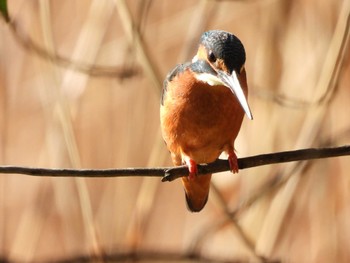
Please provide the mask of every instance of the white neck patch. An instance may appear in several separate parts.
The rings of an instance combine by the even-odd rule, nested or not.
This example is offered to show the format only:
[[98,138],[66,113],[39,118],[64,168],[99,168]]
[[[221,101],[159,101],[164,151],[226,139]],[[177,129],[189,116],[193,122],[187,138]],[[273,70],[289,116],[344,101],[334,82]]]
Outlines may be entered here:
[[217,86],[221,85],[226,86],[228,85],[224,83],[224,82],[217,77],[211,74],[207,73],[196,73],[195,75],[196,79],[200,81],[208,84],[212,86]]

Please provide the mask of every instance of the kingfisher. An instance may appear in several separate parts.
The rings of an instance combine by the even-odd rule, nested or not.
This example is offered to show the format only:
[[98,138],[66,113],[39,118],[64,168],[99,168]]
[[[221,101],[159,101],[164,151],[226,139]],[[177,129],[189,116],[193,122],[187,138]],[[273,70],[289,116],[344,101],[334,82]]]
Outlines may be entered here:
[[244,113],[251,121],[253,117],[247,100],[248,90],[245,67],[246,54],[242,42],[234,35],[228,32],[220,30],[213,30],[203,33],[199,41],[198,50],[192,61],[177,65],[173,70],[169,72],[164,82],[161,99],[160,114],[161,129],[163,138],[171,155],[173,164],[177,166],[183,164],[188,165],[189,175],[182,178],[188,209],[192,212],[200,212],[207,202],[209,193],[211,174],[198,175],[197,164],[214,162],[224,151],[227,155],[232,173],[238,173],[238,166],[237,157],[234,151],[234,143],[242,124]]

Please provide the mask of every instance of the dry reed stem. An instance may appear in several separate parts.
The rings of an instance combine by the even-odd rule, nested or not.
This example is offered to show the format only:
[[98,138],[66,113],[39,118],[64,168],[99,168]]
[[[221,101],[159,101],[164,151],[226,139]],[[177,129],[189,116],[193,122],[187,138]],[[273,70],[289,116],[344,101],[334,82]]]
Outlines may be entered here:
[[[234,19],[232,23],[232,18],[236,15],[230,13],[234,13],[237,6],[231,6],[229,3],[224,3],[220,6],[219,12],[221,14],[220,19],[214,22],[210,19],[206,19],[209,14],[216,14],[218,8],[214,5],[221,1],[209,1],[200,3],[202,4],[213,7],[212,11],[210,7],[207,14],[206,11],[202,13],[204,17],[201,18],[202,15],[198,15],[199,19],[208,24],[208,27],[227,27],[223,29],[226,29],[236,33],[239,35],[243,35],[243,38],[246,37],[246,41],[249,47],[249,42],[254,42],[257,48],[261,46],[260,43],[265,40],[268,48],[272,51],[277,53],[266,53],[266,56],[262,59],[258,57],[257,60],[261,60],[261,65],[256,64],[252,65],[253,63],[249,63],[246,65],[253,68],[266,67],[265,73],[276,75],[271,77],[274,78],[270,83],[276,83],[270,86],[269,83],[265,85],[265,82],[257,82],[264,87],[264,86],[271,87],[276,89],[279,83],[279,75],[282,72],[276,71],[274,73],[268,72],[269,69],[276,66],[274,63],[279,60],[278,59],[283,60],[283,58],[278,58],[278,50],[275,50],[276,47],[284,45],[283,40],[286,35],[289,35],[292,31],[286,27],[293,26],[293,21],[284,21],[278,18],[274,20],[266,20],[266,23],[261,28],[263,33],[260,35],[256,33],[257,30],[249,31],[249,21],[256,21],[254,17],[267,17],[271,15],[271,13],[265,11],[269,9],[276,3],[271,1],[264,1],[262,5],[260,1],[246,1],[242,2],[242,7],[244,3],[249,2],[249,3],[257,3],[257,5],[249,5],[249,9],[247,8],[244,9],[247,14],[245,16],[251,16],[246,20],[242,14],[241,18],[243,18],[242,22]],[[102,184],[107,185],[103,188],[104,192],[96,194],[94,184],[88,185],[92,195],[92,202],[96,205],[96,203],[99,205],[97,209],[92,212],[95,220],[93,223],[109,234],[105,236],[102,235],[102,239],[98,241],[101,246],[112,248],[116,246],[125,245],[125,235],[123,235],[124,232],[121,232],[122,234],[118,236],[118,233],[116,233],[115,229],[118,228],[124,229],[125,226],[131,225],[130,222],[134,220],[129,220],[131,217],[129,217],[128,210],[133,209],[133,204],[131,205],[134,199],[134,196],[130,196],[130,193],[135,193],[130,190],[137,188],[139,185],[137,183],[130,186],[126,183],[125,184],[120,184],[123,180],[113,180],[113,184],[108,183],[111,181],[107,180],[107,184],[106,181]],[[152,230],[152,225],[157,225],[157,222],[154,218],[159,217],[159,209],[157,210],[157,204],[158,208],[160,203],[164,203],[163,200],[166,199],[168,202],[169,196],[160,195],[159,198],[155,198],[156,191],[154,190],[156,187],[153,187],[155,185],[159,184],[158,180],[146,179],[154,182],[153,186],[150,185],[151,190],[148,193],[147,186],[149,184],[145,183],[141,186],[144,190],[139,191],[138,193],[136,191],[135,195],[138,195],[137,208],[134,209],[135,213],[139,213],[140,216],[140,220],[135,222],[136,228],[138,224],[140,226],[140,229],[135,229],[135,238],[136,238],[135,244],[137,245],[135,247],[142,248],[146,242],[146,246],[154,233],[146,230]],[[271,121],[271,126],[268,127],[268,125],[258,127],[258,129],[253,129],[254,132],[251,132],[252,135],[255,134],[254,136],[245,138],[248,140],[255,152],[263,152],[268,148],[273,151],[274,149],[273,147],[278,147],[278,149],[284,148],[291,148],[291,145],[288,144],[293,141],[293,139],[284,137],[286,140],[278,141],[279,132],[284,129],[278,129],[278,122],[281,117],[280,111],[281,107],[271,107],[271,111],[268,111],[268,107],[264,107],[264,110],[261,109],[261,111],[266,112],[269,114],[266,114],[270,118],[268,120],[271,120],[271,116],[275,116],[275,123],[273,125]],[[126,135],[125,139],[120,142],[117,146],[119,150],[119,146],[121,149],[120,152],[124,154],[118,154],[116,159],[115,149],[108,148],[105,149],[107,154],[105,156],[108,160],[114,160],[112,163],[106,162],[104,164],[89,160],[89,162],[83,163],[93,167],[95,166],[100,167],[101,164],[104,166],[107,163],[107,166],[112,166],[113,167],[125,164],[130,160],[129,157],[131,157],[132,148],[139,146],[131,139],[140,136],[143,134],[138,130],[133,132],[132,127],[136,126],[130,124],[131,122],[138,122],[138,120],[134,119],[137,116],[134,114],[125,117],[123,116],[118,119],[118,122],[125,122],[123,129],[125,128],[125,131],[117,133],[118,135],[115,136]],[[210,237],[214,236],[218,230],[221,230],[224,226],[230,227],[232,223],[231,219],[230,220],[226,216],[223,218],[216,217],[212,219],[210,218],[210,212],[214,212],[207,208],[198,218],[206,218],[207,224],[199,230],[198,240],[201,239],[201,243],[198,241],[198,248],[204,243],[204,238],[207,247],[217,252],[216,254],[219,256],[222,254],[216,251],[218,247],[218,244],[215,244]],[[256,183],[256,181],[263,180],[259,178],[264,178],[264,174],[259,172],[259,177],[257,175],[251,176],[248,173],[247,176],[240,176],[239,180],[246,180],[246,183],[241,184],[239,189],[239,200],[242,200],[242,203],[237,205],[237,210],[234,210],[232,215],[234,221],[244,212],[244,216],[248,215],[249,212],[255,212],[250,210],[249,211],[245,209],[250,207],[251,204],[255,203],[255,200],[261,200],[261,197],[265,196],[260,191],[250,193],[249,194],[247,199],[244,198],[244,193],[247,192],[252,185],[260,185],[262,184]],[[281,92],[280,95],[277,96],[277,100],[285,109],[292,106],[299,107],[299,109],[311,110],[314,104],[324,104],[324,101],[320,102],[325,94],[336,94],[330,89],[323,90],[323,92],[316,92],[312,100],[311,97],[305,96],[305,103],[299,99],[290,98],[289,95],[284,95],[287,94],[286,89],[282,89],[278,91]],[[266,187],[261,187],[267,191],[265,193],[271,193],[272,189],[279,189],[283,183],[290,182],[288,181],[291,175],[298,170],[298,167],[303,167],[301,165],[293,166],[295,169],[289,169],[288,174],[283,171],[286,166],[284,165],[275,171],[275,178],[266,182]],[[5,212],[3,214],[11,215],[17,212],[13,210],[10,210],[7,208],[7,204],[11,200],[11,196],[17,196],[19,194],[14,192],[12,193],[6,188],[12,184],[9,182],[10,177],[6,176],[1,177],[3,179],[0,181],[2,186],[1,189],[4,189],[4,192],[0,197],[2,201],[1,210]],[[75,218],[72,216],[71,210],[67,209],[67,207],[59,206],[55,207],[55,202],[53,208],[51,208],[53,212],[59,214],[61,218],[69,218],[59,221],[60,224],[65,225],[64,229],[69,229],[67,226],[78,222],[80,224],[81,218]],[[67,200],[70,199],[71,202],[75,202],[76,192],[72,188],[71,185],[68,185],[67,180],[63,184],[62,181],[55,179],[51,181],[56,181],[53,185],[57,190],[55,190],[56,194],[59,192],[62,192],[61,197],[64,198],[62,195],[65,194],[71,196],[66,198]],[[183,34],[178,33],[184,31],[184,28],[181,28],[181,26],[176,26],[181,23],[170,23],[168,21],[172,19],[167,16],[173,13],[174,8],[171,8],[171,12],[167,13],[166,6],[165,4],[160,5],[160,8],[156,10],[165,11],[164,15],[166,18],[161,19],[162,22],[168,23],[169,25],[176,25],[170,28],[178,38],[186,39],[186,37],[183,37]],[[297,9],[300,15],[300,12],[309,12],[311,17],[316,13],[309,9],[305,10],[302,9],[306,3],[313,4],[318,4],[314,1],[301,3],[291,3],[290,9]],[[267,131],[268,135],[266,136],[271,137],[264,142],[264,149],[258,148],[259,146],[256,139],[254,139],[260,130]],[[193,30],[193,34],[200,34],[197,30],[200,31],[201,26],[200,20],[199,25],[188,23],[190,30],[186,31],[188,42],[185,43],[192,43],[190,38],[192,33],[191,30]],[[246,221],[246,218],[242,218],[242,221],[240,220],[240,224],[243,223],[242,226],[245,226],[241,228],[245,229],[250,235],[249,236],[255,241],[256,236],[260,232],[260,229],[253,229],[257,231],[252,235],[252,228],[249,226],[249,229],[247,227],[247,224],[244,224],[244,221]],[[67,165],[67,162],[61,162],[64,152],[57,150],[56,153],[61,156],[55,156],[57,159],[61,159],[59,163],[50,160],[49,163],[46,165],[51,166],[55,164],[55,166],[61,167]],[[6,95],[4,98],[5,103],[3,104],[4,111],[2,111],[1,115],[6,117],[7,113],[4,112],[9,111],[11,113],[13,106],[11,105],[11,100],[9,104],[10,106],[5,106],[8,103],[8,98],[13,99],[11,96]],[[158,30],[160,33],[159,27],[151,24],[151,26],[141,25],[136,27],[138,31],[141,27],[145,29],[144,35],[147,35],[149,32],[154,32],[152,30]],[[273,253],[275,253],[279,248],[272,244],[276,242],[273,237],[265,236],[266,238],[265,241],[263,236],[260,237],[260,242],[264,242],[271,243],[273,247]],[[9,160],[9,162],[16,163],[22,161],[22,159],[5,158],[5,156],[10,156],[7,154],[8,148],[6,150],[1,147],[4,154],[2,159],[4,163],[9,163],[6,161]],[[168,34],[164,38],[164,42],[160,46],[165,46],[169,44],[170,40],[175,42],[177,46],[183,45],[182,42],[176,39],[174,37],[169,39]],[[23,219],[29,218],[28,222],[32,221],[36,216],[32,213],[31,217],[29,211],[33,206],[27,206],[28,210],[23,210],[23,213],[22,213]],[[5,147],[11,147],[13,142],[6,139],[6,132],[9,130],[7,127],[6,130],[1,128],[1,131],[5,131],[1,134],[1,138],[3,139]],[[68,255],[71,254],[69,249],[74,242],[69,240],[70,236],[63,240],[63,242],[67,242],[64,246],[68,258],[72,258]],[[333,239],[324,235],[317,235],[313,237],[319,237],[320,239],[319,241],[314,241],[315,246],[315,242],[319,245],[317,242],[333,242]],[[47,133],[54,130],[56,132],[60,132],[59,124],[56,124],[47,125]],[[279,236],[282,239],[287,241],[290,235],[285,232],[280,232],[284,230],[283,228],[278,230]],[[271,24],[271,22],[278,24],[280,23],[279,29],[269,33],[265,32],[263,28],[267,28],[270,30],[275,26]],[[189,229],[186,230],[188,232],[179,238],[182,238],[182,244],[186,244],[186,238],[192,237]],[[192,11],[193,15],[189,16],[192,19],[197,16],[195,14],[199,9],[191,6],[191,12],[185,11],[183,13],[191,13]],[[228,207],[225,204],[220,205],[220,200],[214,203],[216,205],[225,212],[225,215],[227,214],[226,208]],[[184,218],[180,214],[176,220],[180,220],[182,222],[189,222],[190,218],[192,218],[192,215]],[[1,226],[0,229],[6,229],[9,224],[9,221],[4,219],[0,222]],[[5,121],[4,128],[5,126],[11,126],[13,122],[17,121],[15,119],[10,119],[11,115],[9,115],[8,120]],[[99,128],[103,129],[107,136],[111,133],[113,134],[113,131],[110,132],[109,129],[112,127],[107,126],[101,127],[99,126]],[[5,234],[1,236],[4,236],[3,240],[9,240],[9,235],[12,235],[11,230],[6,230]],[[127,198],[132,201],[128,201],[129,208],[120,204],[120,200],[124,200]],[[18,57],[13,54],[8,56],[4,56],[6,61],[10,61]],[[319,42],[322,42],[322,32],[327,34],[328,33],[327,29],[320,28],[320,34]],[[15,85],[9,85],[8,81],[4,81],[4,85],[8,85],[8,93],[12,93],[12,89]],[[87,113],[83,111],[77,112],[79,114],[76,116],[79,123],[81,123],[80,118],[85,119],[80,117]],[[46,122],[48,123],[52,121],[51,111],[49,109]],[[135,160],[140,160],[140,159],[136,159],[141,156],[143,163],[147,158],[143,158],[141,152],[138,156],[132,155],[132,158],[135,158]],[[38,212],[43,211],[43,215],[46,210],[45,207],[35,206],[35,209],[38,209]],[[86,243],[83,239],[80,246],[75,248],[84,250]],[[249,70],[249,80],[254,79],[255,75],[252,70]],[[235,246],[234,250],[230,247],[233,258],[236,255],[236,250],[239,250],[239,248]],[[254,213],[249,213],[255,216],[254,220],[255,222],[261,222],[261,216],[255,216]],[[135,257],[139,258],[136,250],[135,252],[127,255],[129,259],[136,255]],[[42,151],[40,155],[39,166],[43,161],[40,162],[40,160],[45,160],[42,156],[45,156],[46,152]],[[228,239],[226,243],[227,246],[233,246],[235,239],[233,241]],[[152,164],[153,157],[149,158],[149,162],[146,161],[147,166],[154,166]],[[299,39],[303,39],[303,31],[300,31],[297,32]],[[342,200],[340,198],[346,193],[339,193],[339,206],[341,206]],[[56,52],[49,52],[50,49],[40,43],[40,47],[44,46],[44,49],[51,54]],[[143,118],[149,120],[149,118],[152,118],[157,115],[149,115],[143,116]],[[42,243],[45,238],[42,234],[36,235],[34,236],[34,240],[36,237],[42,237],[41,240]],[[49,221],[49,231],[56,230],[51,225],[52,221]],[[22,178],[18,176],[11,177],[11,180],[15,179],[17,182]],[[225,199],[228,199],[228,192],[227,188],[230,186],[226,186],[226,193],[222,191],[222,194],[226,194]],[[42,66],[40,73],[46,75],[50,70],[42,70]],[[251,49],[248,48],[250,60],[253,55],[251,53],[253,50],[252,46]],[[139,112],[142,107],[138,105],[135,107],[135,112]],[[161,233],[167,236],[174,234],[170,231]],[[189,55],[190,46],[184,45],[184,51],[186,51],[186,47]],[[275,98],[276,96],[268,96],[268,103]],[[106,109],[108,107],[108,103],[115,103],[115,100],[106,101]],[[256,11],[256,6],[264,6],[264,9]],[[302,70],[298,68],[294,70],[297,76]],[[121,112],[124,108],[120,107],[120,105],[113,106],[114,109],[119,108]],[[119,88],[113,95],[122,97],[118,92],[120,92]],[[160,154],[162,159],[169,155],[161,153],[161,149],[159,154]],[[295,258],[298,253],[293,253],[293,255],[288,255],[289,258]],[[178,207],[171,207],[171,211],[182,211],[177,209]],[[86,146],[86,141],[81,140],[84,144],[83,150],[90,146]],[[18,187],[19,192],[22,188],[21,184],[17,183],[16,187]],[[283,10],[276,10],[276,18]],[[131,85],[126,88],[129,90],[138,85]],[[346,229],[339,227],[338,231],[346,232]],[[290,198],[295,199],[291,190],[289,195]],[[288,205],[287,195],[281,199],[285,198],[284,202]],[[158,166],[159,162],[162,165],[163,161],[159,160],[159,162],[156,161],[156,158],[154,160]],[[150,45],[151,43],[148,43],[142,38],[143,44]],[[20,239],[21,237],[19,234],[16,242],[22,242]],[[312,88],[314,85],[311,83],[305,86]],[[283,214],[279,219],[283,221],[282,223],[285,221]],[[254,102],[254,94],[258,92],[256,90],[253,90],[253,102]],[[181,19],[188,19],[186,15],[181,16]],[[254,210],[257,206],[261,208],[259,203],[251,209]],[[42,244],[39,244],[37,249],[41,249],[43,247]],[[142,119],[142,122],[139,127],[143,127],[145,124]],[[319,228],[313,229],[313,231],[323,231]],[[155,2],[152,3],[151,9],[155,8]],[[130,6],[128,1],[128,4],[131,10],[133,4],[130,2]],[[31,74],[32,71],[28,70],[24,73]],[[156,155],[157,150],[153,148],[152,151]],[[269,42],[273,42],[274,45],[269,47]],[[268,61],[274,62],[269,65],[268,63],[265,63],[268,60]],[[6,244],[9,246],[15,245],[15,243]],[[28,251],[31,251],[30,253],[33,254],[33,249],[28,249]],[[152,23],[157,24],[160,20],[157,20]],[[136,104],[141,101],[131,101]],[[160,137],[154,133],[154,138]],[[57,254],[62,252],[57,248]],[[273,216],[274,212],[270,211],[270,215]],[[96,218],[104,219],[101,221],[96,220]],[[325,8],[322,9],[329,8],[329,6],[325,4]],[[160,61],[163,61],[164,57],[161,56]],[[87,121],[93,121],[94,119],[86,119]],[[179,202],[178,206],[183,205],[182,202]],[[118,142],[117,138],[111,141]],[[223,12],[223,9],[227,9],[227,12]],[[309,147],[307,145],[302,145],[302,147]],[[145,154],[149,154],[148,148]],[[41,224],[42,221],[37,221],[38,224]],[[33,227],[33,229],[39,229],[40,232],[40,228]],[[335,246],[330,244],[330,247],[333,248]],[[161,142],[159,142],[159,147],[161,148]],[[96,154],[101,154],[101,151],[97,152]],[[140,21],[144,21],[145,19],[141,18]],[[55,37],[61,38],[58,34]],[[56,61],[52,61],[53,64],[56,64]],[[44,85],[51,88],[51,85]],[[297,188],[302,185],[300,182]],[[147,200],[143,200],[143,197],[146,197]],[[330,207],[325,206],[325,210]],[[179,230],[182,230],[181,226],[179,226]],[[341,251],[339,253],[345,253],[347,252]],[[190,262],[191,258],[186,259]],[[239,26],[236,26],[237,22],[239,23]],[[163,39],[160,36],[158,40]],[[296,59],[299,59],[298,56],[295,56]],[[164,64],[158,64],[164,67]],[[26,89],[19,90],[22,92],[23,90],[26,91]],[[260,110],[259,107],[256,107],[257,110]],[[143,210],[143,204],[146,208]],[[50,254],[56,257],[56,254]],[[174,59],[172,56],[171,63]],[[55,12],[51,12],[54,16]],[[290,70],[293,66],[289,66]],[[24,74],[18,76],[23,77]],[[327,96],[327,100],[331,98]],[[79,100],[77,104],[79,104],[81,100]],[[62,140],[58,138],[60,143]],[[135,180],[135,182],[139,182],[139,180]],[[48,204],[50,204],[48,200],[46,200]],[[56,232],[52,232],[54,236]],[[177,240],[173,242],[181,242]],[[201,252],[206,253],[207,250]],[[21,105],[16,105],[21,108]],[[84,133],[89,133],[85,130]],[[183,171],[186,172],[186,167]],[[40,190],[43,186],[40,185]],[[213,209],[215,214],[216,209]],[[199,223],[196,221],[196,226]],[[86,255],[85,258],[90,258]],[[172,6],[176,4],[175,1]],[[206,8],[200,9],[202,11]],[[243,130],[243,137],[245,134]],[[342,240],[338,239],[340,243]],[[54,139],[53,135],[50,136]],[[90,150],[93,152],[95,149]],[[221,193],[218,198],[220,199]],[[38,200],[40,197],[37,195]],[[135,217],[136,221],[138,216]],[[273,37],[273,34],[277,34]],[[68,66],[70,62],[66,64]],[[151,87],[145,87],[150,89]],[[241,147],[238,147],[239,151]],[[290,189],[294,189],[291,186]],[[155,202],[152,204],[152,200]],[[152,211],[153,213],[153,218],[152,218]],[[25,214],[28,213],[28,217]],[[122,214],[122,220],[120,219]],[[173,224],[170,221],[169,224]],[[101,222],[103,225],[99,225]],[[295,229],[299,229],[296,226]],[[25,255],[25,252],[21,253]],[[32,254],[31,256],[37,256]],[[34,258],[40,258],[40,256]],[[7,90],[4,89],[5,93]],[[258,130],[257,134],[255,131]],[[20,14],[23,15],[24,12]],[[180,17],[179,15],[177,21]],[[223,23],[222,21],[227,21]],[[254,28],[260,27],[256,26]],[[26,35],[24,35],[24,40]],[[276,45],[276,43],[281,43]],[[21,94],[16,94],[16,96]],[[115,116],[112,117],[119,118]],[[266,128],[271,128],[266,130]],[[128,133],[133,133],[129,135]],[[19,149],[22,150],[20,146]],[[322,162],[317,162],[317,164]],[[304,168],[303,172],[306,170]],[[95,182],[95,180],[90,180]],[[249,186],[247,191],[247,186]],[[264,200],[269,198],[264,198]],[[219,249],[224,249],[221,247]],[[229,10],[230,7],[232,10]],[[57,16],[54,19],[57,19]],[[47,22],[51,23],[52,21]],[[282,31],[285,30],[285,33]],[[185,54],[186,52],[181,53]],[[292,84],[295,83],[292,81]],[[286,142],[288,145],[285,145]],[[320,145],[318,142],[317,145]],[[51,155],[53,152],[50,152]],[[322,177],[319,179],[322,180]],[[336,228],[338,225],[335,225]],[[224,23],[228,23],[226,25]],[[140,36],[142,32],[140,32]],[[181,59],[181,61],[185,61]],[[328,88],[332,86],[328,86]],[[60,163],[64,165],[60,165]],[[60,187],[56,185],[60,185]],[[36,191],[32,189],[32,191]],[[322,217],[321,211],[320,213]],[[224,213],[220,213],[220,215]],[[77,235],[77,239],[79,235]]]
[[151,57],[141,36],[134,24],[133,20],[128,7],[124,0],[114,0],[118,13],[121,18],[122,26],[123,24],[124,31],[129,42],[135,47],[135,51],[145,72],[147,76],[151,81],[158,94],[159,95],[162,88],[162,78],[156,65]]
[[[154,61],[149,53],[138,29],[143,25],[136,27],[136,24],[133,20],[126,2],[122,0],[116,0],[114,2],[121,19],[125,34],[131,46],[133,46],[142,66],[148,77],[156,88],[157,93],[160,93],[162,86],[162,79]],[[133,249],[137,249],[143,238],[144,232],[147,227],[147,223],[151,214],[159,182],[156,182],[145,177],[141,183],[141,187],[138,193],[135,210],[127,228],[126,241]],[[152,150],[148,164],[153,165],[157,162],[154,153],[159,154],[162,150],[161,144],[155,143]],[[141,17],[140,21],[142,21]]]
[[[292,164],[292,163],[283,168],[283,176],[291,174],[297,167],[298,171],[293,180],[289,181],[283,191],[278,193],[275,197],[265,221],[257,246],[257,250],[266,256],[270,256],[274,247],[290,202],[297,188],[300,177],[305,164]],[[321,98],[324,93],[328,95],[327,90],[334,91],[335,78],[339,78],[336,72],[339,72],[338,68],[342,65],[344,50],[343,41],[348,38],[347,33],[350,4],[346,1],[344,1],[335,31],[329,47],[316,89],[318,93],[314,96]],[[311,146],[317,137],[317,135],[322,124],[323,118],[330,104],[328,100],[326,104],[319,104],[313,109],[308,112],[296,144],[296,148],[307,145],[307,146]],[[271,241],[266,243],[267,238]]]
[[[228,223],[233,227],[234,231],[238,234],[244,245],[249,251],[254,261],[261,262],[265,262],[265,259],[261,257],[256,253],[255,249],[255,245],[253,241],[249,238],[243,229],[240,225],[237,218],[233,217],[230,216],[230,212],[226,203],[219,189],[215,184],[211,184],[211,194],[220,206],[224,213],[224,217],[228,220],[224,220],[223,222]],[[194,241],[192,247],[198,249],[198,245]],[[197,239],[193,240],[198,242],[198,237],[197,235]],[[206,230],[202,231],[206,233]],[[203,238],[203,235],[199,237]],[[219,224],[218,226],[223,226]]]
[[[22,47],[32,53],[38,56],[43,59],[47,60],[56,65],[91,76],[96,77],[102,77],[117,78],[124,79],[133,77],[140,74],[140,70],[137,65],[129,68],[124,66],[111,66],[97,65],[94,63],[89,63],[84,60],[77,60],[69,58],[59,54],[54,50],[50,50],[37,43],[29,36],[24,33],[20,27],[16,20],[10,19],[12,20],[7,21],[13,36]],[[92,47],[95,45],[91,45]]]
[[[53,102],[48,104],[53,106],[47,114],[52,115],[53,119],[57,121],[58,126],[63,132],[63,136],[70,162],[73,167],[81,167],[80,155],[73,130],[73,120],[71,116],[71,110],[68,102],[61,92],[71,93],[69,92],[75,89],[79,91],[75,95],[84,90],[87,80],[87,76],[68,70],[61,75],[56,71],[53,76],[59,79],[53,86],[52,90],[56,95]],[[102,39],[104,31],[95,29],[101,28],[105,28],[111,14],[111,9],[108,5],[95,2],[91,6],[91,10],[78,38],[77,44],[73,53],[73,58],[78,61],[83,59],[88,63],[94,62]],[[78,192],[79,201],[83,219],[83,223],[89,241],[87,244],[92,247],[94,255],[101,255],[100,246],[98,240],[98,232],[94,223],[90,197],[85,181],[79,177],[74,179]],[[42,7],[42,22],[45,48],[53,53],[55,49],[52,39],[52,35],[50,19],[50,7],[47,1],[42,1],[40,7]],[[63,192],[59,188],[55,188],[58,195]],[[94,39],[94,44],[91,46],[91,39]],[[64,156],[67,153],[61,152]],[[74,89],[72,85],[74,82]]]
[[[107,27],[113,12],[110,4],[106,1],[102,2],[97,0],[93,0],[91,4],[88,16],[81,30],[72,55],[73,59],[80,61],[84,60],[91,65],[95,60]],[[75,98],[83,92],[86,86],[88,76],[72,71],[68,70],[62,74],[62,83],[57,92],[60,99],[57,101],[59,113],[59,122],[63,130],[66,145],[70,161],[73,167],[81,167],[81,161],[76,139],[74,134],[73,123],[73,117],[71,116],[69,104],[63,96],[62,91]],[[78,192],[79,201],[83,219],[83,223],[86,233],[89,238],[87,244],[92,247],[92,253],[98,257],[102,255],[102,251],[100,247],[99,236],[97,227],[94,221],[90,196],[87,185],[84,179],[80,178],[75,178],[75,182]],[[48,25],[51,23],[42,23]]]

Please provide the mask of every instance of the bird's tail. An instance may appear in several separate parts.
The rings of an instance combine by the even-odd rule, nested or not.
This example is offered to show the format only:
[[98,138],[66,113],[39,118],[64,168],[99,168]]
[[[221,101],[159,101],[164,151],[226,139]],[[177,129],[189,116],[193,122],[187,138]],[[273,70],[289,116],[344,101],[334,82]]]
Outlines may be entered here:
[[197,212],[201,211],[207,202],[209,193],[210,184],[211,176],[213,174],[207,174],[203,175],[195,176],[194,178],[184,177],[182,179],[185,191],[187,206],[188,210],[192,212]]

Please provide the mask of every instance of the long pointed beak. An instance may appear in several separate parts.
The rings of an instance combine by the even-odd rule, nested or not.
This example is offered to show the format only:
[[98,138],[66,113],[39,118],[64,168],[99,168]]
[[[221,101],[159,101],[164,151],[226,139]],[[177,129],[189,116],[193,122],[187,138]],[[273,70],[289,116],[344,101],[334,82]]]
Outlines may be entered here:
[[218,77],[222,80],[226,87],[228,87],[237,98],[248,118],[252,120],[253,118],[251,111],[246,98],[242,89],[236,73],[234,70],[231,75],[229,75],[225,72],[220,70],[216,72],[218,73]]

